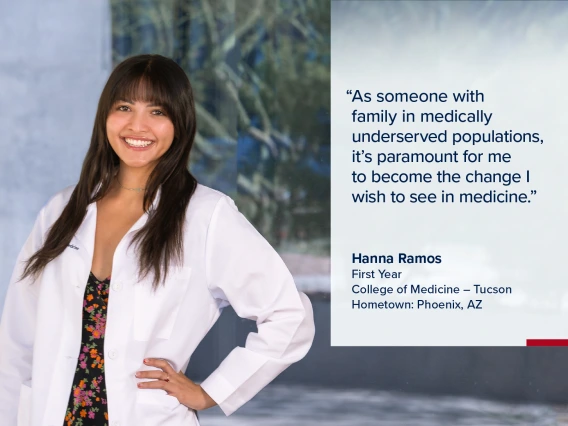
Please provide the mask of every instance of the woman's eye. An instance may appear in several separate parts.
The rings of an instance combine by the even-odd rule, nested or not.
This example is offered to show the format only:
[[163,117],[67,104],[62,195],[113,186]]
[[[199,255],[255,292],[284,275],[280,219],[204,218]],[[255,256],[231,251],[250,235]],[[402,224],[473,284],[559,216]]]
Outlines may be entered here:
[[[130,110],[129,106],[125,105],[120,105],[116,107],[116,110],[125,112]],[[154,115],[163,116],[167,115],[161,110],[153,110],[152,113]]]

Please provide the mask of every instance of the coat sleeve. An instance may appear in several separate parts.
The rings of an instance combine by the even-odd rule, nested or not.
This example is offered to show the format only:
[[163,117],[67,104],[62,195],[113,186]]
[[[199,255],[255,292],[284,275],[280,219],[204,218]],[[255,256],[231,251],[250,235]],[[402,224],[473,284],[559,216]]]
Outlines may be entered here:
[[206,243],[206,270],[209,289],[221,308],[230,304],[238,316],[256,321],[258,332],[248,334],[245,346],[233,349],[214,372],[201,383],[202,387],[219,406],[227,417],[248,401],[290,365],[304,357],[311,346],[315,332],[312,306],[308,297],[297,289],[290,273],[278,254],[237,209],[231,197],[223,196],[217,203],[211,218]]
[[1,423],[7,425],[15,425],[17,421],[17,415],[21,384],[31,381],[32,358],[35,330],[37,298],[38,290],[30,276],[21,281],[15,282],[20,278],[25,262],[43,243],[43,234],[44,208],[38,215],[32,230],[19,253],[8,287],[0,321],[0,415]]

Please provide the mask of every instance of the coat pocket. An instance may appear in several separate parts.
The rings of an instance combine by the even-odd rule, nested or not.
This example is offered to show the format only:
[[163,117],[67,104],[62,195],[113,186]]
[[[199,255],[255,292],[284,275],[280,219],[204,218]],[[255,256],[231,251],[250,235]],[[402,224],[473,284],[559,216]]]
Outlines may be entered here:
[[178,314],[181,305],[188,287],[191,275],[191,267],[181,267],[169,272],[165,285],[161,286],[155,291],[153,290],[151,280],[144,280],[144,282],[136,283],[134,289],[134,323],[133,328],[134,336],[134,340],[143,341],[147,341],[153,338],[164,339],[169,339],[175,324]]
[[166,394],[164,390],[160,389],[138,389],[136,395],[136,402],[142,404],[147,404],[159,406],[170,409],[174,409],[181,405],[179,401],[176,397]]
[[137,389],[136,394],[137,414],[141,416],[140,426],[164,424],[172,425],[195,426],[200,426],[198,418],[197,412],[181,404],[177,398],[166,394],[162,389]]
[[32,392],[32,388],[26,384],[22,384],[20,388],[20,394],[18,407],[17,426],[31,426],[31,410]]

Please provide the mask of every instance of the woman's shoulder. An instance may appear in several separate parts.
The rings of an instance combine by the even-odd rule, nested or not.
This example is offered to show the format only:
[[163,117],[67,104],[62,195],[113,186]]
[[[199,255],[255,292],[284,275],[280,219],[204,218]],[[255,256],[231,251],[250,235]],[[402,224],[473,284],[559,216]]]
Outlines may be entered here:
[[234,203],[233,199],[226,194],[220,191],[198,183],[189,203],[187,213],[187,217],[196,219],[199,218],[207,222],[211,220],[218,205],[223,204],[228,204],[233,205]]
[[226,194],[220,191],[198,183],[190,202],[190,207],[196,208],[200,207],[213,208],[218,204],[219,200],[223,199],[231,202],[232,198]]
[[39,211],[36,217],[36,224],[38,224],[44,232],[54,223],[61,214],[68,202],[77,184],[73,184],[65,187],[48,197],[47,201]]
[[67,186],[53,194],[51,196],[48,200],[43,209],[47,212],[57,214],[58,212],[60,213],[67,204],[77,184],[73,184],[68,186]]

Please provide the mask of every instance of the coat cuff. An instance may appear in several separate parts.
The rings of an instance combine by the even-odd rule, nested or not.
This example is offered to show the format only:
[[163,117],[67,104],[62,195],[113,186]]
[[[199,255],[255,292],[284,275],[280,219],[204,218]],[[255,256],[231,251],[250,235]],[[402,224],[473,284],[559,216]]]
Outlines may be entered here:
[[234,412],[237,407],[230,406],[226,401],[231,394],[235,391],[235,388],[222,376],[218,370],[216,370],[207,377],[200,385],[205,392],[217,403],[226,416],[228,416]]

